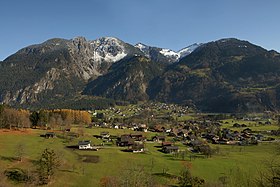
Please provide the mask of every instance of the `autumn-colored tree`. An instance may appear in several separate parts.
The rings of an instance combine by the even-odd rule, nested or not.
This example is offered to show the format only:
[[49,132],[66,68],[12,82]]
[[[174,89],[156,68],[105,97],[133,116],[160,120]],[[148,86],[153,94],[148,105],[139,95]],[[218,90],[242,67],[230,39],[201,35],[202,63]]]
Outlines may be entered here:
[[18,113],[18,117],[19,115],[18,120],[18,128],[29,128],[31,126],[31,122],[29,118],[30,114],[31,113],[27,110],[19,110]]
[[61,115],[63,122],[64,126],[68,126],[72,124],[73,122],[73,118],[71,114],[71,110],[67,109],[62,109],[61,111]]
[[57,126],[61,127],[63,124],[63,122],[60,111],[53,111],[55,112],[50,112],[49,115],[49,123],[48,121],[49,126],[53,129],[57,127]]
[[3,112],[3,116],[4,126],[5,128],[9,128],[11,129],[12,127],[17,128],[25,128],[30,127],[29,112],[25,110],[18,110],[10,108],[4,108]]
[[80,113],[81,119],[81,123],[86,124],[87,125],[91,123],[91,116],[88,112],[84,111],[80,111],[81,115]]
[[5,126],[7,128],[12,129],[12,127],[16,126],[16,117],[15,110],[10,108],[5,108],[3,114],[4,112],[4,116]]

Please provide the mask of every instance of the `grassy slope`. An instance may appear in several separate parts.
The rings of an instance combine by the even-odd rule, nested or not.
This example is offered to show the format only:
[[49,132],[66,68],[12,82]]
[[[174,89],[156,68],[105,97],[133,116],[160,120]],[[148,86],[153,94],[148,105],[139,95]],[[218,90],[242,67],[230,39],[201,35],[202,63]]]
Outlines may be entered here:
[[220,148],[220,153],[211,158],[205,159],[197,159],[192,161],[193,167],[193,174],[200,176],[209,181],[217,181],[219,177],[224,176],[224,175],[229,176],[230,173],[235,172],[239,170],[245,174],[249,174],[251,178],[254,178],[263,167],[262,163],[272,155],[274,151],[275,145],[267,143],[267,144],[262,143],[256,146],[238,146],[218,145]]
[[[83,151],[68,149],[64,146],[76,144],[79,139],[75,139],[71,142],[66,142],[65,139],[56,138],[52,139],[45,139],[38,136],[45,131],[37,130],[32,130],[31,133],[18,135],[9,133],[2,133],[0,136],[0,172],[4,172],[5,168],[14,167],[22,167],[32,169],[32,164],[29,160],[33,160],[37,159],[44,148],[48,147],[54,149],[63,158],[64,162],[63,166],[56,176],[55,181],[51,186],[98,186],[100,178],[104,176],[115,176],[120,175],[121,170],[128,165],[136,163],[142,164],[154,173],[161,173],[163,169],[167,169],[169,173],[178,175],[182,167],[182,161],[176,159],[172,156],[161,153],[154,147],[158,143],[146,143],[147,153],[143,154],[137,154],[122,152],[119,147],[113,146],[97,151]],[[262,145],[244,147],[220,146],[220,154],[207,159],[201,158],[192,161],[192,171],[194,175],[204,178],[208,181],[215,181],[224,173],[228,173],[230,169],[233,169],[237,167],[241,168],[244,172],[249,172],[253,178],[256,173],[256,164],[260,163],[271,154],[274,147],[273,144],[260,144]],[[128,130],[104,129],[96,128],[92,129],[83,129],[88,136],[82,139],[91,139],[95,145],[101,141],[91,137],[94,134],[98,134],[102,131],[108,131],[113,135],[118,135],[131,132]],[[26,152],[26,159],[21,163],[14,161],[7,159],[14,156],[15,148],[18,143],[24,143]],[[79,155],[95,155],[100,156],[100,163],[84,163],[79,159]],[[163,183],[167,182],[168,180],[160,178]],[[148,137],[155,135],[152,133],[148,133]],[[187,148],[177,143],[183,149]],[[258,167],[262,167],[260,164]]]

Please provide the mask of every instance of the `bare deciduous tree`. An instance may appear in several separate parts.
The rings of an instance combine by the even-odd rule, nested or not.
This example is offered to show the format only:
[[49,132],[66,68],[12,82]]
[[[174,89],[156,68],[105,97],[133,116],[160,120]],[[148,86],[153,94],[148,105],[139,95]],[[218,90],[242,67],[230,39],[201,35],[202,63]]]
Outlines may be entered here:
[[15,148],[15,158],[16,156],[17,160],[22,161],[22,159],[25,154],[25,145],[22,143],[18,143]]

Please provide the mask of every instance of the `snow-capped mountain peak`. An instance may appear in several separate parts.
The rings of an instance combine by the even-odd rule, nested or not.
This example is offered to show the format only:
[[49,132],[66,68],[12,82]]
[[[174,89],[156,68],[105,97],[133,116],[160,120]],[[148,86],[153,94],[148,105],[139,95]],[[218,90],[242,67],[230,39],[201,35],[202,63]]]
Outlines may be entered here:
[[140,43],[139,43],[134,46],[134,47],[138,48],[141,51],[149,58],[152,58],[153,60],[153,56],[157,53],[161,54],[162,55],[167,58],[169,63],[176,62],[180,60],[182,58],[190,54],[191,53],[198,47],[203,44],[197,43],[196,43],[180,50],[177,52],[174,51],[170,49],[165,48],[161,48],[148,46],[144,44]]
[[141,43],[137,43],[134,47],[138,48],[140,51],[144,53],[146,57],[150,58],[150,50],[152,47],[146,45]]
[[81,74],[81,75],[86,81],[93,76],[98,76],[106,72],[110,65],[111,64],[120,60],[127,56],[126,44],[122,41],[116,38],[112,37],[102,37],[95,40],[87,40],[83,37],[76,37],[71,40],[71,44],[69,44],[69,47],[77,65],[80,68],[77,68],[77,74]]
[[150,47],[146,45],[141,43],[137,43],[134,47],[135,47],[141,50],[142,51],[146,50],[146,49]]
[[104,60],[110,62],[115,62],[120,60],[126,56],[127,55],[126,52],[124,44],[125,43],[116,38],[112,37],[104,37],[91,41],[90,42],[90,43],[94,51],[94,57],[92,57],[96,60],[101,59],[99,60]]
[[182,49],[177,52],[179,54],[180,58],[180,59],[185,57],[186,56],[190,54],[197,48],[203,44],[201,43],[197,43],[193,44],[187,47]]
[[175,59],[179,59],[180,57],[180,55],[174,51],[170,49],[162,49],[160,52],[161,54],[167,57],[174,57]]

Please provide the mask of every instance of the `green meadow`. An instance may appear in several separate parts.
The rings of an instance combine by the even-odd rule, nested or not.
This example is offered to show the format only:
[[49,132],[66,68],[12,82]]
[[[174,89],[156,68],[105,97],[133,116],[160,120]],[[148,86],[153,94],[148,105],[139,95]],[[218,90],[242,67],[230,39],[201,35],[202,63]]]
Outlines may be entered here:
[[[218,153],[209,158],[207,158],[199,154],[194,154],[188,151],[186,146],[180,143],[175,143],[180,149],[188,152],[183,159],[170,154],[165,154],[159,151],[158,147],[159,143],[149,142],[145,143],[146,153],[138,153],[122,152],[124,148],[115,146],[115,142],[111,143],[107,143],[97,151],[85,151],[69,148],[67,146],[77,144],[79,140],[91,140],[93,144],[99,145],[102,141],[93,137],[93,135],[98,135],[103,131],[107,131],[112,135],[118,136],[125,133],[136,133],[127,129],[110,129],[94,128],[90,129],[84,128],[84,137],[69,139],[64,137],[63,133],[57,132],[58,137],[47,139],[39,136],[47,131],[34,129],[23,132],[16,131],[16,133],[8,131],[1,131],[0,138],[0,172],[2,173],[8,168],[22,168],[30,172],[35,171],[34,163],[45,148],[51,148],[59,155],[62,164],[55,176],[52,183],[48,186],[99,186],[101,177],[110,176],[121,176],[124,170],[128,168],[132,165],[141,165],[153,174],[167,173],[173,175],[178,175],[187,162],[193,175],[201,177],[210,183],[214,183],[218,181],[220,177],[233,175],[233,173],[241,172],[253,178],[258,175],[258,171],[264,168],[262,163],[274,154],[275,144],[271,143],[261,144],[254,146],[240,146],[218,145],[212,145],[214,149],[218,146]],[[19,144],[24,144],[24,158],[22,162],[14,160],[16,149]],[[176,180],[171,180],[160,175],[157,175],[156,180],[163,184],[170,185],[176,185]],[[93,162],[83,162],[88,157],[98,158]],[[151,137],[157,133],[146,132],[144,136]],[[79,131],[74,128],[73,131]],[[12,183],[9,184],[16,185]]]

